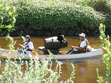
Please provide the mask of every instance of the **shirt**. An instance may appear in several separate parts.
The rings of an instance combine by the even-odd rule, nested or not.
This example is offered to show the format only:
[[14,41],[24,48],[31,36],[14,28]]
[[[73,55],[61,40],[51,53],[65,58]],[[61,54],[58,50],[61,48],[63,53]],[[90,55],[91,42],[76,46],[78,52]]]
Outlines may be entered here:
[[80,47],[82,47],[83,48],[87,46],[87,44],[86,40],[83,40],[80,45]]
[[[25,43],[28,48],[33,49],[34,49],[33,43],[30,41],[31,42],[26,43],[28,42]],[[26,54],[31,54],[31,51],[28,51],[27,49],[25,50]]]

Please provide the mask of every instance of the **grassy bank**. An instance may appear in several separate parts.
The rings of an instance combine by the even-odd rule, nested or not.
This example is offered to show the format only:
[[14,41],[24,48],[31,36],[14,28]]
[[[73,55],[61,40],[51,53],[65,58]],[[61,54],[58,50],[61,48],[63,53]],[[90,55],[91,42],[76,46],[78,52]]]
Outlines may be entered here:
[[[76,33],[84,32],[90,35],[98,34],[99,32],[98,27],[100,23],[102,23],[106,24],[106,27],[109,27],[111,23],[110,17],[111,18],[110,14],[111,8],[110,4],[111,2],[107,0],[8,0],[3,1],[1,0],[1,2],[5,2],[6,1],[6,3],[12,5],[16,7],[16,10],[18,15],[16,18],[15,30],[17,30],[11,35],[16,35],[29,34],[35,36],[54,35],[62,34],[69,35],[76,35]],[[108,31],[110,31],[110,28],[108,28]],[[3,33],[3,34],[4,35],[6,32]],[[103,6],[104,8],[104,9],[102,8]],[[45,32],[44,34],[42,33]],[[67,34],[66,32],[67,30]],[[51,33],[52,32],[54,33]]]

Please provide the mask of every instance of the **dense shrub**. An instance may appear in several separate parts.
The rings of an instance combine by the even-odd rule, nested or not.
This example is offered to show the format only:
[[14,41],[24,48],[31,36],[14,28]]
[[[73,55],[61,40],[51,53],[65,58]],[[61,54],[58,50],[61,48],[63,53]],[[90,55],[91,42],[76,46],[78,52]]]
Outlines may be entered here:
[[[20,32],[32,34],[37,31],[49,30],[61,29],[62,30],[70,30],[68,29],[78,30],[78,27],[80,31],[90,30],[89,31],[89,32],[93,30],[98,30],[97,26],[98,27],[100,23],[106,22],[105,18],[106,18],[103,12],[102,13],[95,11],[95,8],[98,3],[96,3],[100,1],[100,0],[66,0],[10,0],[9,2],[5,2],[7,3],[15,6],[17,11],[18,17],[17,16],[16,28],[16,32],[17,30],[20,36]],[[110,10],[110,6],[108,5],[107,6]],[[105,0],[101,0],[103,1]]]
[[[72,7],[68,6],[65,9],[64,6],[54,7],[55,8],[47,7],[38,9],[35,7],[30,7],[28,4],[27,7],[22,6],[22,9],[19,9],[18,14],[17,22],[16,25],[24,28],[24,27],[36,29],[45,29],[43,28],[49,29],[49,28],[51,29],[62,28],[66,29],[64,28],[70,28],[68,27],[72,28],[77,27],[81,24],[81,26],[87,28],[93,28],[91,27],[92,25],[94,29],[95,25],[97,27],[98,25],[102,20],[103,19],[101,15],[100,17],[100,14],[96,12],[92,9],[88,7],[81,7],[77,5],[71,6]],[[78,24],[79,22],[80,24]]]

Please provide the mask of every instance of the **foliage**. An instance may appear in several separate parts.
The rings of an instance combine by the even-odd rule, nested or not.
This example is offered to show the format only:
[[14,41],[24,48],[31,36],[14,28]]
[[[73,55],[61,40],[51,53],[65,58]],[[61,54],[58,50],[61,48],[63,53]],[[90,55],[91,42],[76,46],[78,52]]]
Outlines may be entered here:
[[[108,53],[103,55],[103,60],[106,65],[107,73],[106,71],[107,81],[109,83],[111,83],[111,44],[109,36],[106,36],[105,33],[105,25],[101,24],[100,23],[100,27],[99,27],[101,35],[100,36],[101,40],[103,44],[102,46],[104,50],[105,49],[107,52]],[[99,79],[102,79],[98,81],[100,82],[98,83],[103,83],[103,81],[104,81],[102,77],[98,76]]]
[[12,37],[8,35],[8,36],[5,38],[10,40],[9,41],[8,48],[11,50],[15,50],[15,46],[16,42],[14,41],[13,37]]
[[16,21],[16,18],[15,20],[16,14],[15,15],[16,11],[16,10],[14,6],[10,6],[9,4],[1,3],[0,4],[0,30],[7,29],[9,33],[11,31],[12,31]]
[[85,2],[85,5],[92,7],[97,11],[107,14],[111,13],[111,1],[109,0],[85,0],[86,4]]
[[[72,72],[71,77],[65,81],[62,80],[62,81],[57,80],[60,78],[60,77],[62,73],[61,69],[61,65],[57,64],[55,69],[52,69],[52,62],[50,60],[46,60],[44,59],[40,61],[38,59],[34,60],[26,61],[22,61],[20,60],[19,64],[18,61],[14,60],[15,61],[11,61],[9,58],[6,62],[5,68],[3,72],[2,73],[0,81],[0,83],[22,83],[20,82],[25,83],[43,83],[41,82],[46,83],[59,83],[57,82],[66,83],[64,82],[69,83],[73,83],[72,77],[73,79],[74,77],[74,70]],[[75,69],[74,68],[72,64],[73,69]]]
[[[95,33],[99,31],[97,27],[98,27],[100,23],[104,23],[106,26],[107,31],[111,32],[111,29],[107,27],[110,27],[111,23],[110,24],[111,18],[110,20],[111,14],[111,1],[109,0],[7,0],[0,0],[1,3],[6,3],[4,4],[10,5],[13,7],[15,7],[15,10],[18,12],[15,14],[19,15],[16,17],[17,21],[15,25],[16,34],[15,32],[14,35],[20,35],[24,34],[37,35],[37,33],[40,33],[39,31],[48,31],[50,32],[50,30],[59,30],[63,31],[72,30],[70,29],[77,31],[79,30],[79,32],[88,32],[90,35],[90,31],[94,31],[92,32]],[[43,34],[42,32],[41,33],[42,34]]]
[[97,82],[100,83],[104,83],[103,77],[99,75],[99,70],[97,68],[96,72],[97,70],[97,75],[98,79]]
[[[29,34],[33,34],[35,31],[39,30],[43,30],[64,29],[64,30],[73,28],[74,29],[81,28],[85,30],[86,29],[90,30],[95,29],[99,26],[100,23],[104,21],[104,17],[103,14],[100,13],[95,11],[94,9],[88,6],[79,5],[76,0],[73,4],[73,0],[29,0],[9,0],[9,2],[7,2],[7,0],[4,0],[4,2],[6,1],[6,3],[10,4],[16,7],[17,12],[18,16],[17,18],[16,27],[15,25],[17,31],[20,32],[26,33],[27,31]],[[84,1],[86,0],[82,0],[80,1]]]

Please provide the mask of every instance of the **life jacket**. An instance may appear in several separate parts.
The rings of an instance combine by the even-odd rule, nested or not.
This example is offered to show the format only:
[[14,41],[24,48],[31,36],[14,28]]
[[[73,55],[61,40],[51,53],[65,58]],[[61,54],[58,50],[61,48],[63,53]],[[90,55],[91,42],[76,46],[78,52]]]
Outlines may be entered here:
[[28,43],[31,41],[26,42],[25,40],[24,44],[26,50],[29,51],[33,51],[30,49],[26,49],[26,47],[29,47]]
[[86,41],[86,46],[83,48],[82,49],[83,51],[87,51],[88,49],[88,47],[89,43],[87,39],[85,39],[81,41],[80,39],[79,48],[80,46],[82,42],[82,41]]

